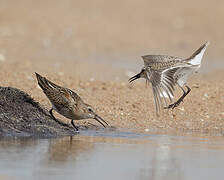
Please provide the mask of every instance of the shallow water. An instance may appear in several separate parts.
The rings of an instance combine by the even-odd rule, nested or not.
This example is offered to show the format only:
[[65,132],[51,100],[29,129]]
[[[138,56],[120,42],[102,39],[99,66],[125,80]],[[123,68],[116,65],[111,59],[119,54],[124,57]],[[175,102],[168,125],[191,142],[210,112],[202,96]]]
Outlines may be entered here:
[[129,132],[113,131],[105,131],[83,131],[77,136],[54,139],[1,139],[0,144],[0,179],[93,179],[122,180],[126,179],[130,180],[139,179],[195,179],[220,179],[223,177],[224,147],[224,137],[205,137],[158,135],[142,134]]

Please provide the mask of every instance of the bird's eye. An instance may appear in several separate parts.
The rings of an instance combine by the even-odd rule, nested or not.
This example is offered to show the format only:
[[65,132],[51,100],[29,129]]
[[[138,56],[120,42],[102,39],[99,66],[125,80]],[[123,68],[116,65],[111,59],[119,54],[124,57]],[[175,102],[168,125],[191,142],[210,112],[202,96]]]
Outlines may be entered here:
[[88,108],[89,113],[90,112],[93,112],[91,108]]

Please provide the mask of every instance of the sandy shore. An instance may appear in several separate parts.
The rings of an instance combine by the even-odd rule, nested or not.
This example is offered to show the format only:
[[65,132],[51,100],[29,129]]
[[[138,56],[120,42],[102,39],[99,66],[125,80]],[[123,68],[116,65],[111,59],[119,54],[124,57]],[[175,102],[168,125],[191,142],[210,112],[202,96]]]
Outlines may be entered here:
[[[137,1],[116,1],[106,2],[101,0],[91,1],[57,1],[53,3],[49,0],[31,1],[23,0],[15,6],[14,2],[3,0],[0,9],[1,18],[0,27],[0,86],[9,86],[18,88],[25,91],[42,104],[49,110],[50,103],[37,85],[34,72],[38,72],[58,84],[72,89],[76,92],[88,103],[94,106],[99,114],[113,126],[121,128],[128,128],[140,131],[147,129],[184,130],[210,132],[214,131],[222,132],[224,125],[224,66],[223,59],[224,55],[223,46],[223,20],[224,16],[223,1],[193,1],[181,2],[176,0],[169,2],[149,1],[145,0]],[[173,111],[166,111],[159,117],[155,116],[155,111],[151,87],[145,88],[145,81],[139,81],[130,85],[127,80],[134,73],[140,70],[143,63],[140,56],[148,54],[165,54],[183,57],[188,57],[208,39],[211,43],[204,55],[201,69],[203,73],[196,74],[189,82],[192,91],[181,105]],[[176,98],[182,93],[177,91]]]
[[[189,82],[189,86],[192,87],[192,91],[186,98],[184,102],[176,109],[163,112],[160,117],[156,117],[155,109],[151,87],[146,87],[144,81],[136,81],[136,83],[130,84],[125,80],[98,81],[93,78],[88,79],[87,77],[77,78],[74,76],[67,75],[66,72],[56,71],[43,71],[39,70],[41,62],[38,62],[38,67],[33,63],[24,61],[23,63],[11,63],[7,62],[1,63],[0,69],[1,86],[9,86],[18,88],[23,90],[32,96],[35,100],[40,102],[45,107],[48,109],[51,107],[49,102],[37,84],[34,74],[34,70],[45,76],[49,79],[58,84],[72,89],[77,93],[88,103],[95,107],[96,111],[100,115],[112,126],[120,128],[126,128],[139,131],[145,131],[145,129],[174,130],[194,131],[205,132],[222,132],[224,129],[224,75],[223,71],[212,72],[208,73],[195,74]],[[57,114],[57,117],[64,121],[70,122],[69,121]],[[177,90],[176,93],[176,97],[181,95],[181,91]],[[70,62],[70,66],[75,66],[75,62]],[[84,69],[80,68],[79,73],[81,74]],[[93,120],[88,120],[88,122],[95,123]],[[80,123],[87,123],[85,120],[84,121],[80,121]]]

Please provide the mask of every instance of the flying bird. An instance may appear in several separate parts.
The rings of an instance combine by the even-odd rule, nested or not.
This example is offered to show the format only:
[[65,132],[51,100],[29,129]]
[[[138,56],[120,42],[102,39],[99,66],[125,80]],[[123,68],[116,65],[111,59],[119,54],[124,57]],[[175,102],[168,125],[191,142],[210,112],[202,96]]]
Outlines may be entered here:
[[[154,101],[156,108],[157,115],[162,108],[168,109],[172,108],[173,109],[179,105],[191,90],[191,88],[187,85],[187,81],[190,76],[200,68],[202,58],[206,49],[210,42],[207,42],[198,49],[188,58],[182,58],[173,56],[163,55],[148,55],[142,56],[144,62],[144,66],[141,71],[141,72],[134,76],[129,79],[130,83],[135,80],[141,78],[145,78],[147,83],[151,82],[154,97]],[[176,85],[183,91],[183,94],[176,102],[172,103],[174,98],[174,89]],[[169,106],[167,102],[168,98],[170,102]]]

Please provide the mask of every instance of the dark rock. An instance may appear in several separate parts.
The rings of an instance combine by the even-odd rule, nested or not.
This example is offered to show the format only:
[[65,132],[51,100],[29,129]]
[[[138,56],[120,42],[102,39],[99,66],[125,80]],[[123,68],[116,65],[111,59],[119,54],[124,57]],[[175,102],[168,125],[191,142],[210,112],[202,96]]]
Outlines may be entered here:
[[24,137],[41,137],[45,138],[61,136],[72,135],[77,134],[72,126],[67,127],[63,126],[58,123],[49,115],[48,111],[41,107],[39,103],[35,101],[26,93],[18,89],[10,87],[0,87],[0,135],[5,137],[9,136]]

